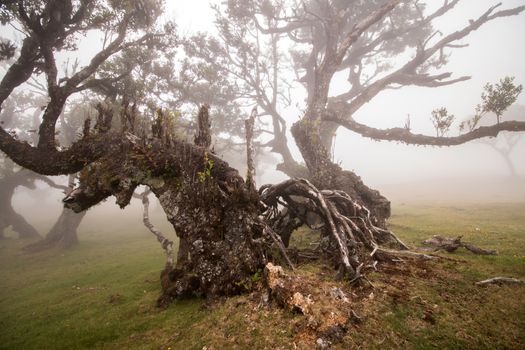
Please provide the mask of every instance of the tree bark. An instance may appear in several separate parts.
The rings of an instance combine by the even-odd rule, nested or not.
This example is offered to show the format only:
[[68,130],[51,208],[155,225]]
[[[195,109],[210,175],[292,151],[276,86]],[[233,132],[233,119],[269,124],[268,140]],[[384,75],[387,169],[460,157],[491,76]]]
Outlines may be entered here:
[[320,135],[319,126],[314,124],[308,119],[304,119],[294,124],[292,128],[292,133],[310,172],[309,178],[317,188],[322,189],[342,190],[355,200],[364,205],[370,210],[375,224],[384,228],[386,227],[386,221],[390,216],[391,212],[390,205],[390,201],[380,194],[379,191],[372,189],[365,185],[359,176],[350,171],[346,171],[330,160],[330,156],[327,150],[323,145],[323,141]]
[[180,239],[180,248],[176,267],[165,269],[161,275],[163,294],[159,300],[159,305],[165,305],[175,298],[196,294],[210,296],[236,294],[249,288],[250,276],[263,267],[264,257],[254,240],[256,235],[258,222],[257,204],[236,190],[229,196],[224,196],[221,190],[209,180],[200,185],[177,189],[177,183],[169,181],[164,186],[153,189]]
[[267,260],[263,246],[271,240],[265,236],[264,224],[259,217],[259,203],[257,193],[249,190],[237,171],[203,147],[176,140],[154,139],[147,143],[129,133],[121,139],[113,141],[122,143],[116,150],[80,173],[80,186],[64,199],[66,206],[78,212],[86,209],[111,195],[116,196],[119,206],[126,206],[132,198],[135,188],[141,184],[147,185],[158,198],[161,205],[181,242],[175,267],[167,265],[161,273],[162,294],[158,302],[162,307],[175,298],[197,295],[210,297],[235,294],[250,289],[252,275],[264,267]]

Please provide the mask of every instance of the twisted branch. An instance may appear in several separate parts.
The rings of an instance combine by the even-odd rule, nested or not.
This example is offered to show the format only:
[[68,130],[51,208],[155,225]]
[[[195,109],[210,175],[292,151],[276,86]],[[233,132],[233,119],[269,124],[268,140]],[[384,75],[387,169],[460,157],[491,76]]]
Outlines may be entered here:
[[146,227],[155,235],[158,241],[161,245],[167,256],[166,268],[170,270],[173,266],[174,262],[173,249],[173,242],[165,237],[160,230],[155,227],[151,222],[149,218],[149,199],[148,197],[151,191],[148,187],[141,195],[143,207],[143,222]]

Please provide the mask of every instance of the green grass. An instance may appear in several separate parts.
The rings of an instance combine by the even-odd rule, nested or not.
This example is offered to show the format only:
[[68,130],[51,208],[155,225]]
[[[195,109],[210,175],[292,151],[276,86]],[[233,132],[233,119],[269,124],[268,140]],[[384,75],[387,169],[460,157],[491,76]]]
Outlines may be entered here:
[[[463,240],[487,249],[496,249],[499,254],[495,256],[480,256],[461,249],[452,254],[443,252],[439,255],[459,260],[441,263],[442,268],[435,268],[438,276],[419,278],[408,277],[405,288],[407,295],[405,302],[397,304],[386,303],[381,307],[376,322],[397,336],[385,340],[386,347],[422,349],[440,348],[447,349],[490,349],[505,348],[516,349],[525,347],[525,288],[521,286],[492,286],[483,289],[474,285],[477,281],[496,276],[507,276],[525,279],[525,204],[501,204],[456,205],[452,206],[414,205],[394,206],[390,226],[409,246],[423,247],[421,241],[436,234],[452,237],[463,235]],[[435,325],[422,320],[430,309]]]
[[[159,274],[164,262],[164,256],[155,239],[139,224],[121,224],[116,221],[99,223],[93,220],[82,227],[81,244],[69,251],[53,251],[34,254],[23,253],[20,248],[27,243],[12,239],[0,241],[0,349],[202,349],[205,345],[209,349],[237,349],[291,348],[295,338],[293,325],[301,317],[276,308],[254,310],[259,300],[253,294],[230,299],[209,307],[200,299],[179,300],[165,310],[156,309],[155,302],[160,292]],[[399,348],[428,349],[433,348],[484,349],[525,347],[525,287],[511,286],[480,288],[473,285],[475,281],[497,275],[525,278],[525,204],[480,205],[447,206],[399,205],[394,208],[390,226],[407,244],[419,246],[422,240],[434,234],[449,236],[463,235],[464,240],[484,248],[498,250],[498,256],[475,256],[461,249],[452,255],[440,254],[462,260],[437,263],[433,271],[408,270],[392,276],[382,271],[369,275],[376,287],[374,302],[356,305],[356,311],[366,319],[362,324],[351,329],[344,342],[334,348]],[[305,245],[312,237],[294,237],[296,245]],[[423,320],[428,312],[432,313],[433,323]],[[312,266],[308,265],[303,270],[312,272]]]
[[[157,243],[149,236],[136,234],[84,237],[80,246],[66,252],[47,252],[39,254],[25,254],[20,252],[21,242],[12,241],[2,242],[0,278],[3,286],[0,296],[0,326],[2,330],[0,338],[0,347],[12,349],[29,348],[67,349],[76,348],[111,348],[113,343],[139,348],[145,344],[134,340],[134,334],[142,338],[149,333],[155,339],[154,332],[167,326],[184,329],[201,319],[205,314],[198,310],[202,302],[198,299],[178,302],[173,307],[163,311],[155,308],[155,301],[159,293],[159,269],[164,265],[163,257]],[[117,301],[110,304],[111,296]]]
[[525,277],[525,203],[500,204],[488,204],[444,206],[420,205],[402,205],[393,207],[393,215],[389,222],[390,228],[400,236],[408,245],[422,247],[421,241],[434,235],[439,235],[451,237],[463,236],[462,240],[486,249],[495,249],[500,253],[496,256],[477,256],[463,249],[456,251],[454,256],[468,261],[469,270],[478,277],[483,276],[492,276],[496,273]]

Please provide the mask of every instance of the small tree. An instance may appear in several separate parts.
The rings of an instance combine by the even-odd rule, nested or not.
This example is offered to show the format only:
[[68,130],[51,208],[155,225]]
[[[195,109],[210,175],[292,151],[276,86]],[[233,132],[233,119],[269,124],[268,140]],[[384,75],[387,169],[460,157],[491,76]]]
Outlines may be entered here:
[[454,120],[454,115],[448,113],[448,111],[445,107],[441,107],[443,108],[434,109],[431,114],[431,120],[436,130],[436,137],[443,137],[449,130],[451,125]]
[[515,102],[522,89],[522,84],[516,86],[514,83],[514,77],[509,77],[507,76],[494,85],[490,83],[487,83],[484,88],[484,92],[482,94],[482,104],[477,106],[477,114],[481,116],[488,112],[493,112],[496,116],[498,125],[500,122],[500,117],[507,108]]
[[[510,178],[518,178],[519,176],[517,171],[511,154],[516,151],[517,153],[517,146],[523,138],[523,133],[517,133],[505,132],[497,135],[497,137],[487,138],[478,140],[479,143],[489,146],[500,155],[507,167]],[[523,121],[525,120],[525,105],[515,104],[508,108],[508,110],[504,112],[503,117],[510,120]],[[481,120],[479,115],[474,115],[474,116],[460,123],[460,131],[466,128],[472,130],[479,125],[485,127],[490,125],[490,123],[487,119]]]

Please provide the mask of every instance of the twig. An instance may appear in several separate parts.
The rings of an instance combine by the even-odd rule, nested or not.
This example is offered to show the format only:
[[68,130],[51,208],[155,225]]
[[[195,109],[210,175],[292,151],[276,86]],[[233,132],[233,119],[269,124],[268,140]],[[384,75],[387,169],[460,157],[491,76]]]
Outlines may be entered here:
[[292,270],[294,272],[295,268],[293,264],[289,258],[287,254],[286,249],[279,235],[270,227],[266,225],[264,229],[267,232],[274,242],[277,245],[286,261]]

